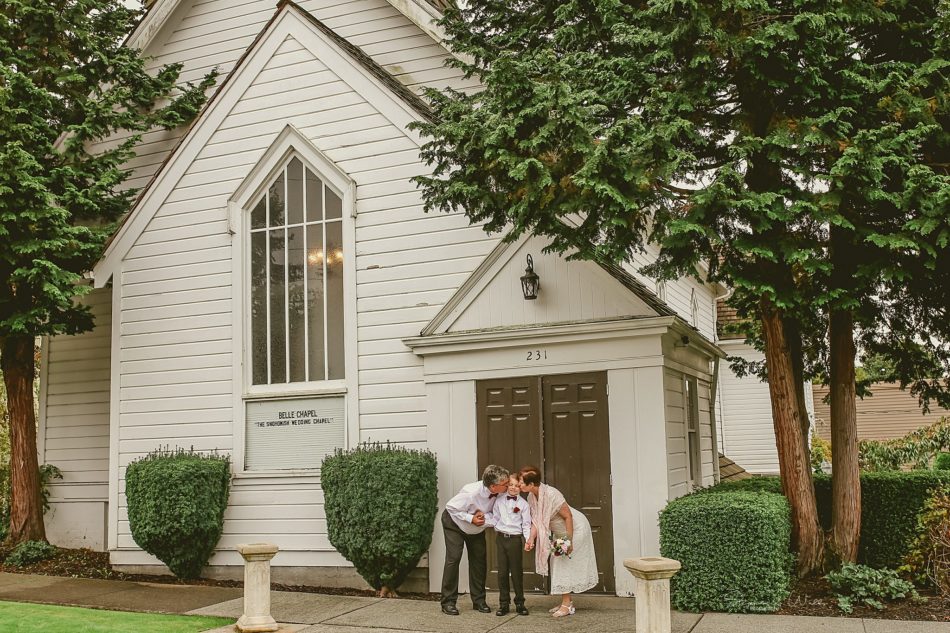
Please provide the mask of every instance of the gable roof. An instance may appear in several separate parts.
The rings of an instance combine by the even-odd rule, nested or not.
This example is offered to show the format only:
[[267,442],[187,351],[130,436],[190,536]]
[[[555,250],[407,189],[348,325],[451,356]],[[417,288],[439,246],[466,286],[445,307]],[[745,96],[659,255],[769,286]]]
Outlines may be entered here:
[[[527,232],[512,240],[506,236],[484,259],[427,325],[420,332],[421,337],[444,334],[452,327],[511,259],[533,236]],[[592,262],[615,280],[657,314],[650,316],[678,317],[677,313],[632,275],[621,267],[604,261]]]
[[[447,7],[456,5],[454,0],[388,0],[386,1],[441,45],[445,39],[444,31],[436,22],[442,17],[442,13]],[[125,45],[144,50],[167,23],[170,18],[181,5],[184,0],[146,0],[147,13],[126,40]]]
[[147,184],[140,192],[133,206],[107,244],[104,253],[94,268],[93,275],[96,287],[104,287],[119,263],[134,243],[184,172],[188,164],[197,155],[217,126],[212,120],[217,112],[223,119],[286,36],[295,35],[305,47],[308,42],[343,68],[349,67],[352,72],[341,73],[340,78],[368,101],[387,102],[389,106],[380,112],[419,146],[423,143],[417,132],[407,130],[408,123],[430,118],[431,112],[427,104],[378,65],[371,58],[291,0],[280,0],[274,14],[222,82]]

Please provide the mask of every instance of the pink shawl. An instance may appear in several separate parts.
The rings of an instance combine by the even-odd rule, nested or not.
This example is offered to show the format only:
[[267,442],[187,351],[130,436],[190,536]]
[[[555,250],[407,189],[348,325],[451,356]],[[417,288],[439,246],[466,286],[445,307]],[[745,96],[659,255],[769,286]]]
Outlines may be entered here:
[[558,512],[561,506],[567,502],[561,492],[551,486],[541,483],[539,486],[538,497],[533,494],[529,495],[528,500],[532,515],[532,523],[536,529],[535,554],[535,572],[544,576],[548,576],[548,567],[551,545],[549,537],[551,520]]

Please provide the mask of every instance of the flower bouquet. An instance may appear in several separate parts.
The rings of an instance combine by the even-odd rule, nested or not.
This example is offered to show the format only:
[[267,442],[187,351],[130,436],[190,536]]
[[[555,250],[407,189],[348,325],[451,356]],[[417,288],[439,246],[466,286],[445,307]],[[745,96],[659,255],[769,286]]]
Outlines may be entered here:
[[566,538],[554,538],[552,535],[551,540],[551,550],[554,556],[566,556],[570,558],[568,551],[571,546],[571,540]]

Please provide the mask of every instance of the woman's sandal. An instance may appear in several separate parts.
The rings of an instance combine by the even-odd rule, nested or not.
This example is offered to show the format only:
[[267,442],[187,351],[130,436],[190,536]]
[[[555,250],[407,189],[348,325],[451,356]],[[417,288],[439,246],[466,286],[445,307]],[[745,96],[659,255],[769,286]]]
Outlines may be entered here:
[[[548,613],[553,614],[559,610],[563,605],[560,604],[548,610]],[[568,606],[572,608],[573,608],[573,602],[571,601]]]
[[576,614],[575,613],[575,609],[572,603],[570,606],[561,605],[554,611],[552,615],[554,618],[558,618]]

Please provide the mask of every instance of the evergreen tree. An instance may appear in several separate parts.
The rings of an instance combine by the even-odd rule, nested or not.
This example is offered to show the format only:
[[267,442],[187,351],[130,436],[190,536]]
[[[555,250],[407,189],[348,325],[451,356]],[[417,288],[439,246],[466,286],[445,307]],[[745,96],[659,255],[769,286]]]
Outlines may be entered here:
[[[206,89],[215,82],[213,72],[200,85],[175,88],[181,65],[169,65],[149,74],[139,52],[122,45],[142,12],[126,8],[120,0],[0,0],[0,213],[0,362],[7,391],[10,426],[12,501],[9,541],[45,540],[37,460],[33,386],[35,362],[34,343],[36,336],[82,333],[93,326],[91,314],[74,299],[88,290],[81,275],[93,267],[118,219],[128,210],[136,192],[121,187],[129,172],[123,167],[144,132],[157,127],[169,129],[190,121],[203,103]],[[111,138],[117,139],[96,152],[91,150],[96,142]]]
[[939,251],[948,238],[947,163],[948,64],[946,57],[948,3],[944,0],[838,2],[830,0],[726,0],[717,4],[685,0],[515,0],[473,0],[464,10],[448,11],[443,23],[463,68],[483,81],[482,91],[430,93],[437,115],[434,122],[418,126],[431,137],[422,154],[434,167],[434,177],[420,178],[428,209],[461,209],[491,232],[512,227],[511,237],[526,231],[550,237],[550,248],[574,258],[623,260],[652,240],[663,248],[652,274],[669,278],[708,266],[709,278],[730,284],[741,315],[754,319],[765,355],[783,486],[791,505],[800,574],[823,565],[823,544],[808,464],[803,379],[808,372],[827,371],[832,385],[835,461],[833,552],[847,561],[856,556],[860,514],[854,410],[855,329],[873,330],[884,314],[888,284],[901,277],[900,266],[913,261],[916,273],[932,276],[940,267]]

